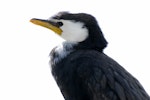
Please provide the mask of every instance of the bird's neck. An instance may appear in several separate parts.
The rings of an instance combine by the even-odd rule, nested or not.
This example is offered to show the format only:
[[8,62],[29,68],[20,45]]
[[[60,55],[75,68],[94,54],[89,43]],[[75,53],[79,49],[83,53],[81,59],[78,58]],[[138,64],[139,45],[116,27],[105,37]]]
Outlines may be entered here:
[[76,42],[65,41],[60,45],[62,46],[58,46],[64,49],[63,50],[63,51],[67,51],[70,52],[78,50],[95,50],[101,52],[104,50],[100,48],[98,48],[94,45],[92,44],[95,44],[90,41]]
[[53,61],[52,66],[54,63],[54,65],[61,61],[63,59],[68,55],[73,52],[80,50],[95,50],[101,52],[103,52],[95,48],[92,48],[92,46],[87,44],[83,42],[82,43],[70,42],[66,41],[64,42],[60,45],[54,48],[50,54],[51,60],[52,63]]
[[56,47],[52,50],[50,54],[51,62],[53,62],[52,65],[54,64],[54,65],[58,63],[59,62],[68,55],[72,52],[76,50],[74,49],[77,44],[78,43],[70,42],[65,42],[67,41],[64,42],[60,45]]

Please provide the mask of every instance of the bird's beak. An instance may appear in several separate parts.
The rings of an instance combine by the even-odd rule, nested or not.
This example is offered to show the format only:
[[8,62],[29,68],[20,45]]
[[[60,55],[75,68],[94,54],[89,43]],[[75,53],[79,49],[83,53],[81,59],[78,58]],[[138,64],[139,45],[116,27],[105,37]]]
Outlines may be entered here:
[[61,35],[62,31],[57,24],[57,23],[52,21],[40,19],[39,19],[34,18],[29,21],[33,23],[34,23],[34,24],[42,26],[47,28],[53,31],[59,35]]

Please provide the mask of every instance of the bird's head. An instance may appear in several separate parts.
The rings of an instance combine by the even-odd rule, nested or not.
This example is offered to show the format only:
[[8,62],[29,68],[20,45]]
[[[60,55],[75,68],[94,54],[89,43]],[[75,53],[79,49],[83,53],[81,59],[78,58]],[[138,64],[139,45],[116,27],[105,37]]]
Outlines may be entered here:
[[71,42],[82,43],[86,44],[88,46],[92,45],[90,46],[93,48],[102,49],[107,46],[107,41],[106,41],[96,20],[93,16],[85,13],[77,13],[73,14],[68,12],[59,12],[59,13],[53,16],[46,20],[34,18],[30,20],[33,23],[47,28],[53,31],[59,35],[60,36],[67,41]]

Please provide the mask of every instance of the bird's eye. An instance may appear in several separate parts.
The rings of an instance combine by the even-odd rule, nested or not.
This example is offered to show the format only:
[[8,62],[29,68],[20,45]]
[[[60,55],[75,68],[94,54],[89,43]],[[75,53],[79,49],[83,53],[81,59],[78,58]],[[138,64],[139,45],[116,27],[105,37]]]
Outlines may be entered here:
[[58,22],[57,23],[59,26],[63,26],[63,23],[62,22]]

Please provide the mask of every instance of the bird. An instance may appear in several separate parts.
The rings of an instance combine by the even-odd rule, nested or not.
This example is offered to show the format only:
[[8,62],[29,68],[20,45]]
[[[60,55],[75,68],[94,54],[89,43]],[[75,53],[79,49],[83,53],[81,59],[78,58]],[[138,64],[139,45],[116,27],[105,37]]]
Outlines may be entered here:
[[123,67],[116,61],[104,53],[104,50],[107,46],[108,42],[107,42],[96,18],[90,14],[84,13],[72,13],[64,11],[61,11],[51,17],[47,19],[32,18],[30,21],[34,24],[42,26],[49,29],[65,40],[59,45],[52,49],[50,53],[50,60],[51,72],[63,96],[65,100],[150,100],[150,97],[141,84],[138,80]]

